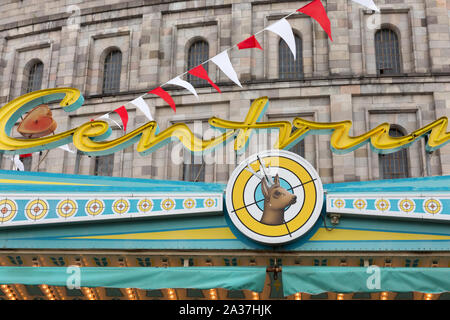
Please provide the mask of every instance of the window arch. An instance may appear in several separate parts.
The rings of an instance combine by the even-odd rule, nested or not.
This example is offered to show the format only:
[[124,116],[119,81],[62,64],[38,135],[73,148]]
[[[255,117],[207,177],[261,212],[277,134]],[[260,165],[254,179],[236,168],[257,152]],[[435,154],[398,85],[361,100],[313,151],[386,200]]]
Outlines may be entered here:
[[[408,158],[407,151],[404,147],[403,149],[393,153],[383,155],[379,155],[379,159],[380,175],[382,179],[408,178]],[[388,134],[392,137],[400,137],[405,135],[404,131],[400,127],[396,126],[391,126]]]
[[122,63],[122,53],[119,49],[114,49],[107,53],[104,60],[103,77],[103,86],[102,91],[104,94],[113,93],[120,91],[120,83]]
[[279,79],[299,79],[303,78],[303,68],[302,45],[302,41],[301,37],[295,34],[294,36],[296,48],[296,59],[294,60],[292,53],[287,44],[283,39],[280,39],[279,46]]
[[30,62],[28,67],[26,68],[25,69],[25,93],[36,91],[41,89],[42,85],[43,71],[44,67],[43,63],[39,60],[35,60],[31,62]]
[[387,28],[379,29],[375,34],[375,43],[376,65],[378,75],[389,74],[397,74],[401,72],[400,46],[397,34],[391,29]]
[[[209,47],[208,43],[204,40],[197,40],[190,45],[188,50],[187,63],[187,71],[199,65],[209,59]],[[194,76],[187,74],[187,81],[194,85],[203,85],[207,84],[207,81]],[[206,62],[203,66],[208,73],[208,65]]]

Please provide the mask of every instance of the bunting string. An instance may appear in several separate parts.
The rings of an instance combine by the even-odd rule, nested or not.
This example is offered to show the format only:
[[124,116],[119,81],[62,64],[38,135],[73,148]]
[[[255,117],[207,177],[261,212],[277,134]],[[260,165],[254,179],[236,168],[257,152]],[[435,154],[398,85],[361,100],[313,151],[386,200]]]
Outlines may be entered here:
[[[331,41],[333,41],[331,33],[331,24],[326,11],[322,4],[321,0],[314,0],[306,5],[288,14],[276,22],[250,36],[250,37],[226,49],[217,55],[203,62],[197,66],[179,75],[157,87],[147,92],[129,103],[135,106],[151,121],[154,120],[149,107],[143,99],[151,94],[159,96],[162,99],[176,112],[176,105],[169,93],[162,88],[167,85],[172,85],[179,86],[186,89],[198,99],[198,95],[194,87],[187,81],[181,79],[188,73],[194,76],[205,80],[221,94],[220,88],[210,79],[206,70],[203,65],[211,61],[232,81],[237,85],[242,87],[237,75],[231,63],[228,52],[236,48],[240,50],[255,48],[260,50],[264,50],[255,37],[265,31],[270,31],[278,35],[285,41],[296,60],[296,51],[294,34],[287,18],[299,12],[309,16],[318,23],[327,34]],[[124,105],[113,111],[119,114],[123,125],[123,130],[126,131],[126,127],[128,120],[128,114]],[[364,6],[372,10],[379,12],[379,10],[372,0],[351,0],[354,2]],[[109,118],[109,113],[99,118]]]

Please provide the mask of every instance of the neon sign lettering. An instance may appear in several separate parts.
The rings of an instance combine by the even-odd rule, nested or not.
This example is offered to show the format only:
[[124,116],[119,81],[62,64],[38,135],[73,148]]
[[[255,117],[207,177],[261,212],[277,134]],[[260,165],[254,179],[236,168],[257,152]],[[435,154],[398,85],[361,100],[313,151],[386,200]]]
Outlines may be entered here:
[[[229,142],[234,139],[234,149],[239,153],[245,151],[255,130],[267,129],[279,131],[278,140],[274,145],[274,149],[288,149],[310,134],[331,134],[330,146],[334,153],[348,153],[368,143],[374,152],[381,153],[390,153],[406,147],[420,138],[427,136],[426,151],[433,151],[440,148],[450,141],[450,133],[446,132],[448,123],[448,117],[442,117],[429,124],[402,137],[392,137],[388,134],[390,125],[386,122],[365,133],[357,136],[350,136],[349,132],[352,125],[352,121],[331,122],[327,123],[308,121],[301,118],[295,118],[292,123],[287,121],[280,121],[260,122],[268,106],[268,97],[262,97],[254,100],[244,121],[240,122],[225,120],[214,117],[209,119],[209,124],[214,128],[221,130],[223,134],[208,140],[203,140],[195,136],[185,123],[177,123],[160,132],[156,121],[149,122],[127,134],[113,140],[107,140],[112,131],[107,122],[103,121],[92,121],[58,134],[39,138],[25,139],[14,138],[10,136],[12,129],[20,117],[38,105],[60,100],[60,104],[65,112],[71,112],[83,106],[84,99],[79,90],[72,88],[57,88],[38,91],[26,94],[8,103],[0,109],[0,152],[15,154],[34,152],[53,148],[73,142],[76,148],[88,155],[105,155],[113,153],[137,143],[137,151],[142,155],[148,154],[173,141],[179,140],[185,148],[193,152],[207,153]],[[292,127],[298,128],[292,133]]]

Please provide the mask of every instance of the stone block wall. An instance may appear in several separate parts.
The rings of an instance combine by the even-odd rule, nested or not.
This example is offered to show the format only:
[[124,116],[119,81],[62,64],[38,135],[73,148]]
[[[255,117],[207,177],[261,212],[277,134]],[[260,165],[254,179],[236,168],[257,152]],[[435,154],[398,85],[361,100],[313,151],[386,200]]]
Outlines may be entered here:
[[[264,119],[272,121],[297,117],[323,122],[353,120],[352,135],[360,135],[384,122],[400,125],[409,133],[443,116],[450,117],[450,61],[449,0],[375,0],[382,13],[377,14],[352,1],[322,0],[331,22],[333,41],[331,42],[318,23],[299,13],[288,18],[294,32],[302,38],[303,80],[281,81],[278,76],[278,51],[279,37],[267,31],[256,35],[264,50],[231,50],[228,55],[244,87],[235,86],[213,63],[209,63],[209,76],[221,87],[222,95],[209,86],[197,87],[198,100],[187,91],[177,88],[169,90],[177,105],[176,113],[159,97],[148,95],[145,99],[162,131],[175,122],[204,122],[212,116],[242,122],[253,100],[261,96],[268,96],[270,104]],[[187,52],[190,44],[198,38],[208,41],[210,57],[234,45],[302,6],[309,1],[235,0],[171,1],[167,0],[4,0],[0,6],[0,101],[2,105],[22,94],[28,63],[38,58],[44,65],[42,88],[71,86],[81,90],[86,100],[82,108],[69,115],[53,104],[53,113],[58,123],[58,132],[72,128],[125,104],[129,112],[128,132],[148,122],[143,114],[127,103],[146,92],[187,71]],[[378,155],[366,145],[343,156],[330,152],[330,135],[318,135],[305,138],[306,157],[317,169],[325,183],[380,179]],[[148,156],[139,156],[134,145],[114,154],[114,176],[180,180],[183,175],[182,164],[173,160],[173,155],[182,153],[175,142]],[[205,182],[226,182],[236,163],[263,147],[270,148],[272,134],[253,135],[249,150],[241,155],[234,153],[232,143],[209,158],[205,166]],[[94,174],[95,157],[81,156],[55,149],[47,152],[33,154],[32,169],[52,172]],[[450,175],[450,144],[430,154],[425,152],[423,140],[408,147],[409,176]],[[377,76],[374,35],[381,27],[388,27],[396,32],[400,43],[401,73],[394,76]],[[112,47],[122,51],[122,68],[119,93],[101,94],[104,56]],[[0,168],[12,169],[12,162],[4,157]],[[113,138],[124,134],[115,127]],[[112,118],[119,122],[118,115],[111,114]]]

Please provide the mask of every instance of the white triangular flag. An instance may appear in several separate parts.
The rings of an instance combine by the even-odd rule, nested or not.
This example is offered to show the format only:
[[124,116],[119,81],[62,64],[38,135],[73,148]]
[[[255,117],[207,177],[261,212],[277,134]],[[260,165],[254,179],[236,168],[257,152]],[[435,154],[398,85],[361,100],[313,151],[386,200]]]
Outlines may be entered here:
[[24,171],[25,169],[24,170],[24,165],[21,160],[20,161],[19,155],[14,155],[13,160],[15,169],[20,171]]
[[292,29],[288,21],[284,18],[269,26],[265,29],[273,32],[280,36],[287,44],[291,51],[294,57],[294,61],[296,58],[296,48],[294,35],[292,31]]
[[166,83],[171,84],[183,87],[189,91],[198,98],[198,96],[195,89],[189,82],[185,81],[178,77],[174,78]]
[[114,120],[115,119],[110,118],[109,113],[105,114],[101,116],[98,118],[96,119],[102,119],[109,120],[113,122],[121,129],[122,129],[122,127],[119,123]]
[[143,96],[141,96],[130,102],[130,103],[134,105],[142,111],[147,118],[151,121],[153,121],[153,118],[150,111],[149,107],[142,97]]
[[223,52],[217,55],[211,59],[227,76],[230,79],[235,83],[242,88],[242,86],[234,69],[230,61],[227,51],[223,51]]
[[68,144],[64,145],[57,147],[63,150],[71,153],[75,153],[75,151],[71,150],[68,145]]
[[380,12],[379,8],[377,7],[373,1],[374,0],[352,0],[352,1],[364,6],[368,8],[377,11],[375,12]]

